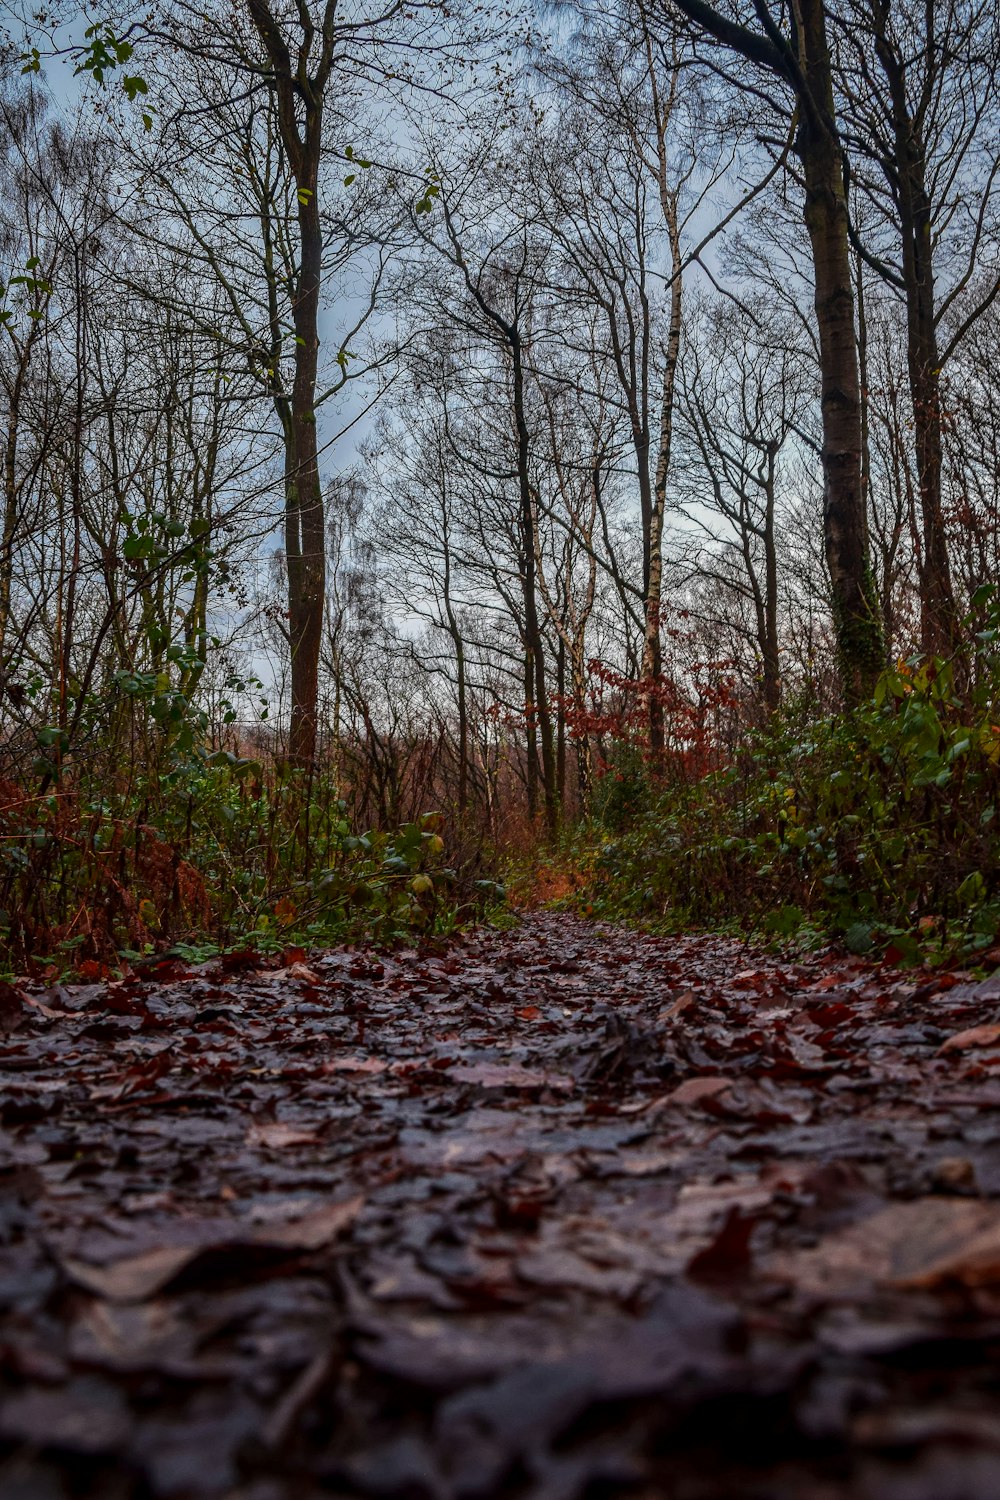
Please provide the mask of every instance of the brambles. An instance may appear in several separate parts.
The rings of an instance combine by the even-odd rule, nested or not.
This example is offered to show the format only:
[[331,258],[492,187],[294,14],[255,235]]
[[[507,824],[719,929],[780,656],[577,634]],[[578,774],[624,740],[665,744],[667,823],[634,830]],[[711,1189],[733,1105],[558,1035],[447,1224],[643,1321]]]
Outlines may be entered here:
[[279,951],[294,942],[326,943],[445,930],[455,922],[462,899],[474,909],[479,899],[444,863],[445,847],[434,813],[391,832],[357,834],[329,775],[312,778],[227,751],[181,750],[168,741],[146,776],[115,778],[103,762],[72,761],[44,792],[11,778],[0,783],[0,964],[8,969],[48,967],[105,974],[119,962],[176,947],[188,956],[206,956],[233,942],[250,943],[262,951]]
[[[839,935],[852,952],[878,952],[897,962],[957,954],[971,961],[994,945],[1000,934],[1000,856],[994,825],[1000,790],[1000,726],[997,722],[998,681],[994,663],[982,659],[978,686],[970,699],[957,695],[949,665],[937,658],[914,658],[882,673],[873,696],[850,712],[813,720],[789,704],[766,728],[745,735],[735,753],[703,776],[658,786],[647,776],[626,810],[614,792],[604,801],[605,834],[598,846],[589,896],[597,895],[604,909],[653,923],[732,924],[782,940],[819,928]],[[628,756],[633,776],[641,778],[642,757],[633,745]],[[981,648],[992,644],[994,623],[977,636]]]

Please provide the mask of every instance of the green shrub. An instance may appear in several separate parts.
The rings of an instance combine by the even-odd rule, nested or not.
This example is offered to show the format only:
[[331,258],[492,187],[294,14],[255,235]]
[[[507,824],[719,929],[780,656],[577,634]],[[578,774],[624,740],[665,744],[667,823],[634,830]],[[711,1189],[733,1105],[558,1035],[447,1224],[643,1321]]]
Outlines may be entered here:
[[[678,784],[654,796],[639,820],[599,846],[590,896],[607,912],[673,925],[732,925],[780,939],[811,928],[838,935],[856,952],[882,952],[903,962],[944,952],[970,958],[995,943],[1000,932],[1000,850],[996,815],[1000,800],[1000,726],[997,715],[999,675],[992,654],[998,631],[995,610],[976,638],[976,691],[960,696],[949,665],[937,659],[904,661],[882,675],[872,700],[849,713],[809,723],[793,708],[777,716],[767,729],[750,735],[729,764],[690,785]],[[995,597],[980,591],[979,604]]]

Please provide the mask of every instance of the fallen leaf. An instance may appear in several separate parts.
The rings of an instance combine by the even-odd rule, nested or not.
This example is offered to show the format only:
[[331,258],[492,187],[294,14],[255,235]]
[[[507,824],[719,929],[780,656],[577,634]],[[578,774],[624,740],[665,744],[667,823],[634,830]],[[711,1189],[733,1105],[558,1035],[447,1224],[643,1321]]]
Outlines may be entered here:
[[660,1013],[659,1020],[664,1021],[674,1019],[694,1004],[696,998],[694,990],[689,988],[684,991],[671,1005]]
[[714,1239],[691,1258],[686,1267],[687,1274],[695,1278],[703,1277],[710,1278],[729,1276],[745,1270],[751,1262],[750,1241],[757,1220],[752,1216],[743,1214],[738,1206],[733,1206],[729,1211],[723,1224]]
[[247,1146],[261,1146],[278,1149],[300,1145],[315,1144],[319,1138],[313,1131],[303,1129],[284,1122],[276,1121],[252,1122],[247,1132],[246,1140]]
[[224,1253],[232,1256],[236,1271],[240,1251],[314,1252],[328,1245],[353,1223],[364,1201],[360,1196],[327,1207],[293,1221],[243,1230],[239,1224],[184,1225],[187,1243],[158,1248],[97,1266],[80,1259],[66,1256],[59,1261],[68,1277],[83,1288],[112,1302],[141,1302],[159,1293],[202,1258]]
[[958,1033],[948,1038],[938,1050],[938,1056],[954,1052],[988,1047],[1000,1042],[1000,1025],[982,1025]]
[[668,1102],[681,1105],[694,1104],[720,1094],[732,1086],[733,1079],[721,1077],[702,1077],[691,1078],[682,1083],[667,1096]]
[[574,1080],[566,1075],[530,1070],[519,1066],[485,1062],[469,1064],[453,1064],[447,1068],[449,1076],[459,1082],[478,1085],[485,1088],[550,1089],[562,1092],[570,1092],[574,1086]]
[[289,964],[284,972],[289,978],[315,985],[319,983],[319,977],[313,969],[303,962],[297,961]]
[[204,1247],[187,1245],[161,1248],[124,1258],[105,1266],[94,1266],[82,1260],[66,1257],[61,1260],[62,1267],[71,1280],[98,1295],[114,1302],[139,1302],[154,1295],[165,1287],[203,1252]]
[[892,1204],[846,1228],[824,1237],[815,1247],[800,1251],[780,1252],[768,1258],[762,1267],[768,1276],[787,1281],[807,1292],[833,1297],[857,1296],[880,1284],[904,1288],[931,1288],[951,1282],[980,1285],[1000,1280],[1000,1206],[962,1198],[930,1196]]
[[968,1239],[909,1274],[896,1279],[894,1284],[901,1287],[931,1289],[943,1287],[949,1284],[960,1284],[970,1287],[1000,1284],[1000,1212],[994,1211],[995,1221],[977,1233],[972,1233]]

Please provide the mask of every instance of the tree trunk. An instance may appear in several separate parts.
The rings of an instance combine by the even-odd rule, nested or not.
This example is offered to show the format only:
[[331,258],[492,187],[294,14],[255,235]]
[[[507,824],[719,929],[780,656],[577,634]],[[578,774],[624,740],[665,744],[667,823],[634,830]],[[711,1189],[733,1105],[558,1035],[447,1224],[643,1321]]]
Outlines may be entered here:
[[517,447],[517,469],[519,486],[526,665],[526,686],[531,688],[527,701],[533,705],[541,751],[542,769],[542,788],[547,833],[554,838],[558,830],[558,799],[553,730],[548,704],[543,643],[537,604],[535,548],[535,519],[529,472],[530,438],[524,407],[524,375],[520,335],[512,328],[510,341],[513,371],[513,397]]
[[468,810],[469,750],[467,687],[467,671],[464,640],[451,604],[450,591],[450,561],[446,555],[445,588],[445,605],[448,628],[455,654],[458,725],[458,777],[457,808],[459,824],[464,824]]
[[775,475],[777,444],[771,443],[768,448],[765,500],[764,541],[765,562],[764,631],[761,643],[763,666],[763,689],[765,706],[769,716],[773,716],[780,704],[781,689],[778,626],[778,577],[775,535]]
[[703,0],[676,0],[679,8],[726,47],[784,79],[797,97],[799,124],[796,145],[805,178],[805,219],[814,264],[816,318],[820,344],[824,539],[841,677],[847,701],[857,701],[872,687],[882,665],[882,636],[868,560],[866,499],[862,482],[861,401],[844,175],[838,134],[824,0],[802,0],[793,7],[792,46],[763,0],[754,7],[764,30],[757,32],[734,22]]
[[[317,58],[309,58],[315,35],[310,28],[294,65],[282,33],[266,0],[248,0],[248,10],[270,62],[282,145],[293,174],[297,196],[299,271],[293,298],[294,353],[290,411],[283,425],[285,441],[285,530],[292,702],[288,759],[295,765],[306,769],[314,765],[318,730],[319,668],[323,630],[326,571],[324,510],[319,470],[315,406],[319,348],[318,328],[323,240],[318,193],[323,127],[323,94],[329,80],[333,51],[334,7],[326,6]],[[315,61],[316,73],[308,75],[309,61]]]
[[914,443],[921,514],[921,547],[919,562],[922,649],[928,654],[946,656],[960,649],[961,632],[952,583],[942,502],[942,455],[943,449],[939,354],[935,302],[932,226],[932,209],[927,190],[925,147],[907,97],[905,66],[889,34],[888,7],[875,3],[873,9],[875,47],[886,78],[891,104],[894,159],[890,169],[899,220],[902,268],[907,314],[907,357],[914,425]]
[[535,696],[534,657],[531,649],[524,649],[524,693],[526,769],[526,789],[528,819],[534,824],[538,810],[537,718]]
[[35,323],[32,328],[26,350],[19,359],[8,407],[8,422],[4,445],[4,502],[2,528],[0,535],[0,672],[5,674],[7,669],[6,659],[7,634],[10,618],[14,556],[19,514],[16,460],[20,425],[20,409],[27,366],[27,349],[30,349],[31,336],[39,324]]
[[583,649],[574,650],[571,659],[571,669],[574,703],[581,726],[577,736],[576,749],[579,805],[580,816],[585,820],[590,814],[593,779],[592,749],[590,735],[586,725],[587,693],[587,681]]
[[840,147],[834,129],[834,97],[823,0],[802,0],[800,11],[804,74],[809,96],[802,109],[797,144],[806,184],[805,221],[810,240],[815,276],[815,306],[820,344],[824,537],[840,666],[847,700],[857,701],[871,689],[882,665],[881,629],[868,562],[866,503],[862,485],[861,402],[846,198]]
[[559,807],[565,807],[566,758],[565,713],[564,709],[566,682],[566,646],[565,637],[560,633],[557,651],[557,697],[559,705],[557,720],[556,741],[556,782],[557,798]]
[[285,484],[286,506],[286,542],[293,544],[288,556],[289,616],[292,704],[290,758],[295,765],[310,767],[315,758],[318,723],[318,688],[325,591],[325,523],[319,470],[315,403],[319,345],[318,330],[322,242],[322,232],[316,197],[318,151],[307,158],[299,192],[300,270],[294,305],[295,350],[290,419],[291,445],[286,450]]
[[922,524],[922,555],[920,559],[921,643],[926,654],[947,656],[960,647],[960,631],[952,584],[942,502],[942,464],[943,450],[939,352],[936,328],[930,205],[924,188],[922,153],[912,139],[898,143],[906,158],[901,164],[899,202],[903,274],[906,287],[908,368],[914,424],[914,442]]
[[[673,91],[676,80],[677,61],[666,100],[662,96],[658,81],[656,58],[644,10],[640,5],[644,42],[656,131],[656,171],[659,202],[669,241],[672,279],[670,286],[670,311],[660,403],[657,459],[652,491],[645,586],[644,637],[642,677],[658,688],[662,677],[662,639],[661,630],[664,528],[667,484],[672,446],[675,384],[682,334],[683,265],[676,189],[671,190],[668,175],[667,133],[673,108]],[[663,699],[655,690],[649,697],[650,752],[654,770],[662,769],[665,744]]]
[[[680,273],[681,251],[675,198],[668,196],[664,209],[667,219],[674,273],[671,289],[671,305],[660,406],[658,454],[653,489],[649,541],[649,563],[645,605],[645,633],[642,677],[658,687],[662,676],[661,615],[662,608],[663,540],[667,485],[672,445],[675,380],[680,350],[682,323],[682,283]],[[655,770],[662,765],[665,741],[663,703],[659,694],[654,692],[650,698],[649,712],[651,753]]]
[[[40,340],[45,325],[41,316],[36,316],[31,321],[23,342],[8,328],[8,332],[14,353],[15,371],[7,408],[7,428],[4,438],[4,485],[2,530],[0,534],[0,684],[4,684],[7,668],[7,636],[10,623],[15,546],[19,521],[19,489],[17,475],[18,442],[21,435],[21,408],[34,347]],[[37,300],[32,312],[40,314],[43,306]]]
[[458,813],[460,823],[464,823],[468,809],[468,799],[469,745],[466,670],[464,644],[459,634],[455,639],[457,682],[457,702],[459,725],[458,754],[459,758]]

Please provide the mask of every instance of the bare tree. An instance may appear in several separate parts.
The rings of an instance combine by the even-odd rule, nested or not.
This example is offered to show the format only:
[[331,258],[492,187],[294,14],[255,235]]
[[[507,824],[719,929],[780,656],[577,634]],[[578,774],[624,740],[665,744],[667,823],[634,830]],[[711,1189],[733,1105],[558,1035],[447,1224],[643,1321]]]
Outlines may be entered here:
[[805,223],[812,251],[816,317],[820,355],[825,544],[843,684],[849,697],[856,698],[872,684],[882,662],[881,630],[869,565],[865,497],[862,482],[862,409],[854,315],[854,290],[842,145],[836,118],[833,69],[824,0],[804,0],[790,13],[763,0],[737,10],[746,20],[738,20],[702,0],[675,0],[677,9],[690,19],[697,31],[787,89],[795,109],[795,150],[802,170]]
[[960,612],[954,596],[942,495],[943,431],[942,378],[959,344],[1000,291],[996,267],[980,279],[976,269],[986,256],[995,261],[997,192],[1000,175],[1000,136],[995,123],[1000,100],[1000,39],[994,6],[981,0],[950,0],[930,6],[911,0],[845,0],[831,12],[843,133],[856,190],[871,210],[853,236],[865,260],[904,301],[914,457],[921,523],[917,554],[923,650],[948,655],[960,650]]
[[763,704],[769,714],[777,709],[781,694],[778,534],[781,518],[781,465],[801,434],[810,391],[807,362],[795,338],[792,325],[775,310],[759,305],[753,318],[731,302],[717,301],[700,306],[696,322],[691,318],[679,375],[680,412],[678,497],[686,522],[705,538],[694,566],[697,574],[713,576],[721,586],[749,608],[747,635],[753,648]]

